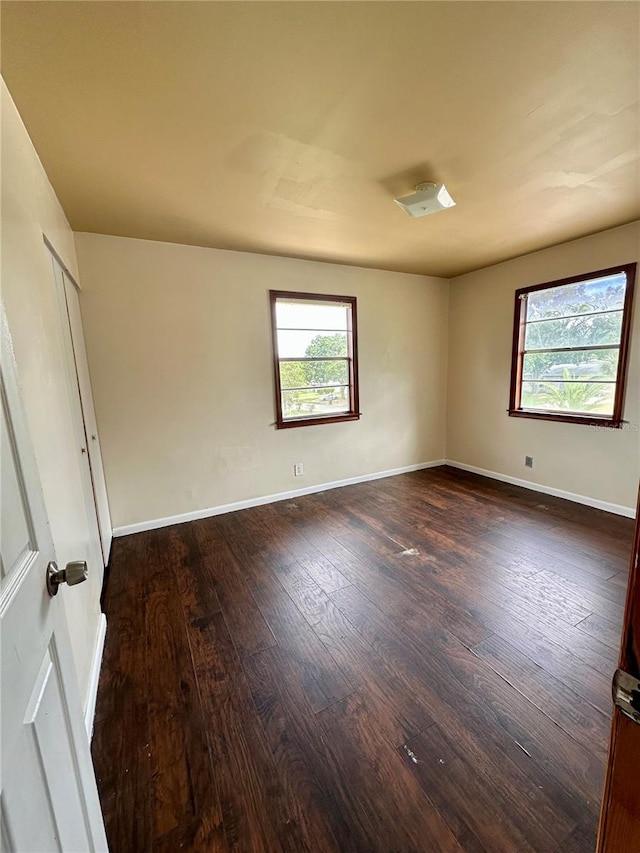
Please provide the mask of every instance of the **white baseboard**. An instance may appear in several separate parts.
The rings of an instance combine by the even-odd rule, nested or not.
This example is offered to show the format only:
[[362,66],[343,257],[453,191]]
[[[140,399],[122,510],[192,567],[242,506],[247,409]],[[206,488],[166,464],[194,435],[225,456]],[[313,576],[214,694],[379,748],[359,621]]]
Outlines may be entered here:
[[590,497],[577,494],[492,471],[448,459],[444,463],[449,466],[487,477],[548,495],[557,497],[626,517],[635,518],[635,507],[630,507],[615,504]]
[[107,622],[105,614],[101,612],[99,622],[95,648],[91,668],[90,677],[86,700],[84,717],[87,734],[90,742],[93,734],[93,726],[95,713],[99,679],[105,641]]
[[437,460],[340,480],[236,502],[181,514],[174,516],[145,521],[114,528],[113,536],[118,537],[218,515],[240,510],[272,503],[346,486],[439,466],[446,464],[444,459]]

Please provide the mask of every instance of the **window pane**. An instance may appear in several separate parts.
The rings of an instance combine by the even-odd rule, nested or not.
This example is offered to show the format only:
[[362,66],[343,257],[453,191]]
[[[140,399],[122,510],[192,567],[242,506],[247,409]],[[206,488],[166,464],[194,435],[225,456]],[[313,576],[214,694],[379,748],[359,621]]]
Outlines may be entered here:
[[297,418],[318,415],[327,415],[344,413],[350,411],[349,387],[336,387],[317,389],[312,388],[294,391],[288,390],[282,392],[282,406],[284,419]]
[[543,290],[530,292],[527,297],[527,321],[602,311],[623,309],[626,284],[626,274],[618,273],[607,277],[573,283],[568,285],[558,286]]
[[278,354],[280,358],[323,357],[340,357],[347,356],[348,350],[348,332],[290,331],[277,330],[278,342]]
[[592,315],[583,315],[566,319],[550,320],[528,324],[526,328],[525,341],[525,349],[614,344],[620,343],[622,322],[622,311]]
[[342,361],[302,361],[280,362],[280,369],[281,389],[287,389],[317,386],[347,385],[349,381],[349,373],[348,360]]
[[612,381],[616,379],[619,352],[616,348],[609,350],[561,352],[557,353],[537,353],[525,354],[523,368],[523,384],[528,381],[534,380],[538,382],[562,380]]
[[276,303],[276,320],[278,328],[325,330],[347,330],[348,314],[351,310],[350,305],[343,305],[339,303],[331,302],[324,303],[315,301],[311,302],[305,301],[283,301],[279,299]]
[[603,416],[612,415],[614,402],[615,384],[607,384],[594,382],[564,381],[555,380],[542,382],[523,382],[521,406],[526,409],[538,409],[548,411],[583,413]]

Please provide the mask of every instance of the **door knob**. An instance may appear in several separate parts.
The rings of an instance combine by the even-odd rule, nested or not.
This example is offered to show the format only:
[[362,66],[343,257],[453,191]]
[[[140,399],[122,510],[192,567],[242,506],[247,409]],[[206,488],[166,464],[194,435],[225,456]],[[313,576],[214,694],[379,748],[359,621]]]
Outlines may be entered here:
[[65,569],[59,569],[56,563],[52,561],[47,565],[46,582],[47,590],[50,596],[55,596],[61,583],[66,583],[69,585],[75,585],[84,582],[88,576],[88,567],[86,561],[72,561],[67,563]]

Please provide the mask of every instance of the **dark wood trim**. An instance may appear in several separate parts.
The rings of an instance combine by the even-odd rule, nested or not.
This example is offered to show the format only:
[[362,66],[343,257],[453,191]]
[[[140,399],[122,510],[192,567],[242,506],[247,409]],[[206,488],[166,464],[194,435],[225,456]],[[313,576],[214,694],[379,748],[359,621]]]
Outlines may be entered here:
[[350,350],[349,372],[350,370],[349,380],[351,385],[352,397],[352,411],[359,419],[360,413],[359,401],[358,364],[357,327],[357,302],[354,296],[351,306],[351,312],[348,318],[348,326],[351,334],[348,338],[348,342]]
[[[639,487],[637,503],[634,537],[629,566],[629,574],[623,619],[620,652],[618,664],[619,668],[638,678],[640,674],[640,586],[638,582],[640,545],[640,489]],[[613,843],[613,838],[609,836],[610,808],[614,783],[616,750],[623,748],[619,740],[621,726],[626,725],[626,719],[622,717],[620,710],[614,707],[609,746],[607,768],[598,835],[597,852],[602,853]]]
[[273,302],[280,298],[292,300],[308,301],[343,302],[355,303],[356,297],[337,295],[332,295],[320,293],[301,292],[274,290],[269,290],[270,296]]
[[520,409],[520,396],[522,369],[524,356],[523,349],[524,338],[523,307],[524,302],[516,291],[512,345],[512,357],[510,387],[509,398],[509,415]]
[[633,263],[624,268],[627,278],[627,286],[624,304],[617,377],[616,393],[614,405],[614,419],[618,423],[622,421],[626,388],[626,382],[630,348],[633,313],[633,299],[637,265]]
[[[318,331],[334,333],[335,334],[343,333],[346,331],[343,329],[334,329],[326,328],[318,329],[302,327],[297,328],[295,327],[279,327],[279,331],[301,331],[314,332]],[[609,312],[603,312],[606,313],[611,313]]]
[[308,426],[359,420],[361,416],[361,413],[348,412],[343,415],[338,414],[325,416],[319,415],[316,417],[306,417],[299,420],[284,420],[276,425],[278,429],[285,429],[303,426]]
[[[278,360],[281,362],[303,362],[307,361],[311,362],[340,361],[348,361],[349,359],[348,354],[347,356],[329,357],[283,357]],[[327,330],[299,330],[302,331],[316,331],[323,332]],[[285,331],[298,331],[294,329],[288,329]],[[344,331],[344,334],[348,334],[348,331]],[[282,329],[278,329],[278,331],[282,331]]]
[[590,279],[595,279],[613,275],[616,273],[626,272],[628,276],[630,272],[635,275],[636,262],[624,264],[569,277],[520,288],[516,290],[516,298],[520,295],[570,284],[584,281]]
[[[607,350],[620,349],[620,344],[605,344],[603,345],[589,345],[562,347],[537,348],[531,349],[524,349],[523,354],[563,353],[580,352],[589,352]],[[579,316],[592,316],[588,314],[578,315]],[[526,325],[530,325],[528,322]]]
[[276,304],[278,296],[283,292],[270,290],[269,293],[272,336],[272,346],[274,374],[276,427],[280,428],[283,422],[282,418],[281,401],[281,386],[279,364],[278,342],[277,329]]
[[[511,370],[508,416],[616,428],[620,428],[623,424],[624,399],[631,338],[633,298],[637,263],[631,263],[517,289],[515,293],[515,299]],[[544,412],[525,409],[521,409],[521,390],[524,353],[525,315],[526,300],[522,298],[530,293],[608,276],[624,272],[627,281],[620,341],[618,367],[613,412],[611,416],[602,418],[592,415],[581,415],[576,413]]]
[[625,421],[616,421],[610,417],[599,418],[589,415],[584,416],[579,414],[573,413],[562,414],[551,411],[547,412],[522,409],[518,409],[508,412],[510,417],[535,419],[558,422],[572,423],[576,423],[609,428],[620,428],[624,425]]
[[[359,420],[360,416],[359,405],[357,340],[357,297],[275,290],[269,290],[272,333],[272,347],[274,371],[275,405],[276,420],[275,425],[277,429],[284,429]],[[351,311],[348,316],[347,341],[348,349],[347,358],[349,373],[349,394],[350,406],[347,412],[341,413],[302,417],[293,419],[284,419],[282,409],[282,390],[280,378],[277,328],[276,305],[279,299],[313,302],[337,302],[350,304]],[[291,359],[297,361],[302,359]]]

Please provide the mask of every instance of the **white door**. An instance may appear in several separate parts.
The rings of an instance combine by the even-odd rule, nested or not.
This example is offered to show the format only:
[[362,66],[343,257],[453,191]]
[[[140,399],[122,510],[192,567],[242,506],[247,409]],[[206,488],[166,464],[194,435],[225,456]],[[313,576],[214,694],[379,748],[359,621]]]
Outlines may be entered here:
[[56,597],[48,595],[45,578],[48,563],[55,557],[35,460],[21,407],[9,331],[3,310],[0,317],[2,329],[0,466],[1,470],[0,584],[1,694],[2,699],[0,789],[2,851],[18,853],[60,851],[79,853],[108,850],[61,597],[74,595],[74,589],[63,583]]
[[77,383],[79,408],[78,415],[82,421],[80,437],[86,452],[86,458],[97,519],[104,565],[107,566],[112,539],[112,530],[105,479],[87,360],[77,286],[60,264],[56,257],[52,255],[54,274],[58,295],[60,309],[68,323],[68,329],[63,329],[65,341],[67,345],[70,375],[75,376]]

